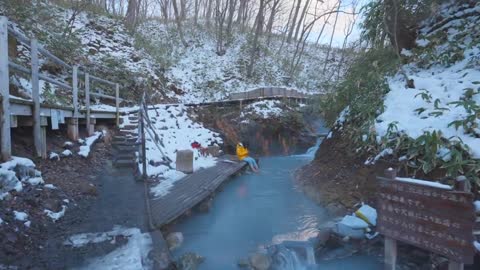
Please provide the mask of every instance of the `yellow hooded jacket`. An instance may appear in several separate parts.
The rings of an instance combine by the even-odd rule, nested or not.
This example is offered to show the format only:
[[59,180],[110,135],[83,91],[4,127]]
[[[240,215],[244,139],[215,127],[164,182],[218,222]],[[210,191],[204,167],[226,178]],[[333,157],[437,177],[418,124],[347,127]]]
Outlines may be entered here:
[[239,160],[243,160],[244,158],[248,157],[249,154],[248,149],[239,144],[237,144],[236,149],[236,153]]

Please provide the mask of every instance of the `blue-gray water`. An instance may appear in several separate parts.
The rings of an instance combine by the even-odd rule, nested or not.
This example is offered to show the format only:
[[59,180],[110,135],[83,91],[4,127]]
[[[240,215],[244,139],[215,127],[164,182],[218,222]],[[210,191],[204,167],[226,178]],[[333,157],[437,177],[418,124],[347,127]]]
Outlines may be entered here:
[[[187,252],[194,252],[205,257],[205,261],[200,265],[200,270],[222,270],[239,269],[236,262],[241,258],[246,258],[260,246],[279,242],[286,239],[307,239],[316,232],[319,225],[328,221],[325,210],[307,198],[300,190],[295,187],[293,176],[294,171],[311,160],[312,154],[301,156],[275,157],[262,158],[260,163],[261,171],[258,175],[250,173],[235,177],[230,182],[225,184],[224,189],[218,193],[214,199],[213,206],[207,214],[198,213],[183,220],[175,226],[174,230],[184,233],[184,243],[173,255],[177,257]],[[362,256],[356,256],[345,259],[325,262],[320,261],[318,265],[310,269],[335,270],[349,269],[366,270],[383,269],[382,265],[375,259]],[[287,269],[297,270],[306,269],[299,266],[294,266]]]

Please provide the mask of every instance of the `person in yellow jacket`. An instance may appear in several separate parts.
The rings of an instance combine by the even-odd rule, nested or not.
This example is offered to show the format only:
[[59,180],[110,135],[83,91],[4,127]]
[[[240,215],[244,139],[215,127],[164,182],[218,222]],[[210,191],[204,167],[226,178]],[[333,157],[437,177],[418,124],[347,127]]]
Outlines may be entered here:
[[252,170],[252,171],[257,172],[259,171],[259,168],[257,164],[255,159],[249,156],[249,152],[247,148],[240,142],[239,142],[236,147],[236,153],[239,160],[247,162]]

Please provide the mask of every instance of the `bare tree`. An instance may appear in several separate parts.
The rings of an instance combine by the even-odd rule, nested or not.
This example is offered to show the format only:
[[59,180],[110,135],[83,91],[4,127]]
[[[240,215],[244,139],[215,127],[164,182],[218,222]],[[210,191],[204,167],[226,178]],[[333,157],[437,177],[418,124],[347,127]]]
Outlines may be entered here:
[[228,20],[227,25],[226,34],[229,40],[229,43],[232,37],[232,34],[233,20],[238,0],[229,0],[229,7]]
[[291,24],[289,28],[287,39],[287,43],[290,43],[293,35],[297,19],[302,0],[297,0],[297,5],[295,9],[293,18],[291,22]]
[[341,0],[339,0],[336,14],[335,15],[335,19],[334,23],[330,40],[329,45],[327,52],[323,69],[323,73],[324,71],[325,73],[328,62],[328,59],[330,55],[332,47],[333,38],[335,33],[336,27],[338,20],[339,13],[341,4]]
[[140,0],[129,0],[128,3],[127,11],[125,20],[126,22],[127,27],[131,28],[130,29],[130,30],[134,30],[135,27],[137,22],[137,17],[138,13],[139,3]]
[[[349,19],[349,23],[345,26],[344,33],[345,36],[344,41],[342,47],[341,54],[337,69],[337,81],[339,80],[341,73],[342,66],[345,60],[345,55],[347,48],[348,40],[353,31],[354,28],[356,23],[357,18],[355,15],[350,18]],[[358,3],[357,1],[353,1],[352,4],[352,10],[355,14]]]
[[298,21],[294,37],[294,40],[297,40],[299,32],[300,32],[300,28],[303,24],[303,22],[306,16],[308,8],[310,4],[310,0],[306,0],[305,4],[300,17],[299,21]]
[[256,19],[256,23],[255,32],[252,44],[249,64],[247,68],[247,77],[251,78],[253,74],[253,69],[254,65],[258,52],[258,42],[262,33],[263,29],[264,14],[265,0],[259,0],[260,2],[258,12]]
[[273,2],[269,18],[266,28],[266,32],[268,33],[267,40],[267,45],[269,45],[271,40],[273,26],[276,14],[281,1],[282,0],[273,0]]
[[172,4],[174,12],[175,18],[180,38],[181,41],[184,47],[188,47],[188,45],[185,39],[182,26],[180,15],[178,10],[177,1],[178,0],[172,0]]
[[229,5],[232,0],[216,0],[215,9],[215,25],[216,41],[217,39],[216,46],[216,51],[217,55],[224,55],[226,51],[225,49],[224,40],[225,33],[224,32],[224,27],[227,11],[229,9]]

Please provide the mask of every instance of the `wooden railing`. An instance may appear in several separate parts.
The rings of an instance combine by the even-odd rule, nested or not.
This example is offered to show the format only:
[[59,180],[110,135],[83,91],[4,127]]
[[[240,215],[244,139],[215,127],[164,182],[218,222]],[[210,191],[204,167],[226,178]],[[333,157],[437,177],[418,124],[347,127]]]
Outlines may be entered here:
[[279,98],[283,97],[288,98],[293,98],[304,99],[310,97],[307,94],[299,92],[298,90],[280,87],[262,87],[248,91],[230,94],[228,100],[247,100],[251,99],[272,98]]
[[[40,79],[66,90],[71,91],[72,106],[68,109],[74,112],[68,124],[68,133],[71,140],[78,140],[78,118],[80,118],[79,95],[79,76],[84,76],[84,83],[85,87],[84,91],[85,101],[85,112],[84,116],[86,120],[87,133],[93,133],[91,121],[95,121],[91,119],[90,96],[114,100],[116,109],[115,116],[117,125],[119,124],[120,106],[121,99],[119,95],[119,84],[91,75],[85,70],[81,71],[79,66],[75,65],[70,65],[54,55],[40,45],[36,39],[31,39],[27,37],[8,25],[8,18],[0,15],[0,92],[2,99],[0,112],[1,114],[1,155],[3,160],[7,160],[11,158],[11,120],[9,82],[9,77],[10,71],[32,76],[31,77],[32,93],[32,101],[33,133],[35,149],[35,155],[46,158],[46,136],[44,128],[41,123],[46,121],[41,121],[41,108],[39,83]],[[39,72],[39,56],[42,55],[54,63],[72,72],[72,85],[67,84],[56,78],[43,74]],[[9,45],[8,41],[9,35],[30,49],[31,64],[28,68],[13,62],[9,60]],[[115,96],[111,96],[96,92],[90,92],[92,82],[97,82],[113,88],[115,92]]]

